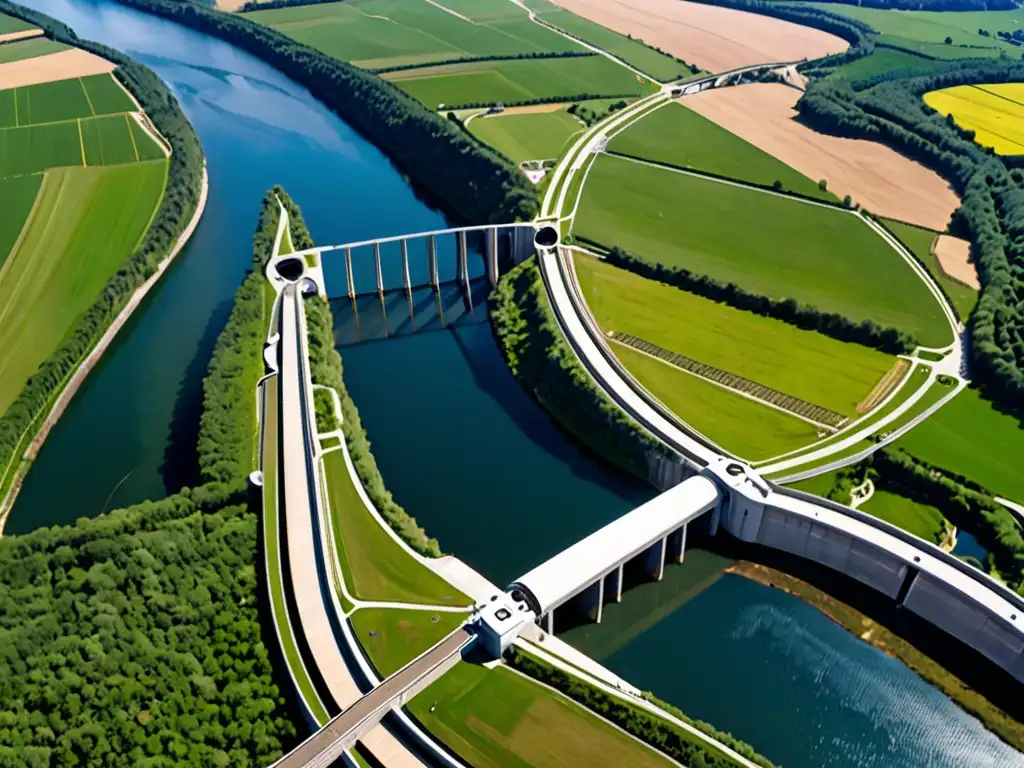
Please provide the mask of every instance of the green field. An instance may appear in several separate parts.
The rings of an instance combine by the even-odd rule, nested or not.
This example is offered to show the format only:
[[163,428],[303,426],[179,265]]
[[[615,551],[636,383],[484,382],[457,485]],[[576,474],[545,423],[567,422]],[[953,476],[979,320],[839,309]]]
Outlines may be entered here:
[[[788,487],[814,494],[821,497],[826,498],[828,494],[833,488],[837,480],[839,471],[835,470],[804,480],[793,483],[787,484]],[[843,503],[849,503],[845,499]]]
[[121,85],[112,76],[104,75],[96,75],[79,79],[87,93],[89,102],[93,115],[108,115],[117,113],[137,111],[138,107]]
[[[1024,10],[1006,11],[960,12],[899,11],[861,7],[853,5],[830,3],[807,3],[812,6],[833,13],[853,18],[868,24],[880,33],[879,42],[911,48],[930,55],[948,59],[1008,55],[1015,59],[1020,58],[1020,49],[995,37],[997,31],[1014,32],[1024,21]],[[979,34],[979,28],[989,31],[992,36],[986,37]],[[952,39],[951,45],[944,42],[947,37]]]
[[88,119],[81,121],[82,137],[88,166],[107,165],[136,162],[140,159],[135,149],[135,144],[130,127],[131,119],[125,113]]
[[583,131],[585,127],[562,108],[556,111],[545,113],[517,114],[474,118],[468,125],[470,131],[480,139],[516,162],[531,160],[556,158],[567,145],[571,137]]
[[0,34],[6,34],[23,31],[35,28],[34,25],[12,16],[4,14],[0,14]]
[[852,82],[869,78],[880,74],[899,72],[908,77],[927,74],[946,66],[946,62],[923,57],[914,54],[887,48],[876,48],[872,54],[842,65],[836,68],[830,77],[833,79],[842,78]]
[[385,74],[384,78],[391,81],[431,109],[481,103],[517,103],[583,95],[599,97],[610,96],[644,95],[654,88],[647,80],[640,84],[635,74],[602,56],[592,56],[552,59],[484,61],[428,67]]
[[898,442],[899,446],[926,462],[969,478],[994,493],[1024,504],[1024,472],[1021,467],[1024,454],[1024,429],[1018,419],[998,411],[974,389],[966,389],[922,424],[911,431]]
[[837,199],[831,194],[818,188],[817,181],[809,179],[770,155],[679,103],[673,102],[650,113],[615,137],[609,144],[608,150],[679,167],[693,169],[770,187],[777,181],[781,181],[783,189],[816,198],[832,201]]
[[682,371],[630,348],[617,344],[611,344],[613,352],[636,379],[670,410],[695,429],[727,450],[749,461],[763,460],[802,447],[817,440],[816,429],[813,425],[710,383],[703,379]]
[[790,298],[858,321],[869,320],[914,334],[923,346],[941,347],[952,342],[952,332],[937,301],[907,263],[859,218],[843,211],[645,165],[616,157],[599,156],[588,178],[573,231],[608,247],[617,245],[646,260],[684,268],[726,282],[733,282],[750,292],[779,299]]
[[4,212],[0,219],[0,269],[1,269],[15,244],[28,217],[41,185],[43,178],[41,174],[32,175],[0,180],[0,198],[3,202]]
[[565,10],[554,10],[540,15],[541,19],[564,30],[570,34],[614,55],[637,69],[662,82],[667,82],[691,76],[692,72],[689,68],[669,55],[663,54],[635,40]]
[[428,650],[466,621],[468,614],[462,613],[399,609],[360,608],[350,615],[349,620],[356,637],[380,676],[387,677],[424,652]]
[[18,248],[9,256],[0,280],[0,349],[0,413],[11,404],[27,379],[65,337],[81,313],[91,304],[108,279],[137,247],[163,194],[167,163],[162,161],[106,168],[71,168],[48,171],[42,184],[36,209]]
[[938,545],[942,540],[946,525],[946,521],[940,510],[932,506],[916,502],[898,494],[876,489],[872,497],[858,508],[863,511],[888,522],[920,538]]
[[163,149],[156,142],[149,133],[142,128],[135,119],[130,118],[129,122],[131,134],[136,152],[140,160],[144,160],[159,159],[165,157]]
[[323,456],[324,473],[331,506],[331,519],[343,572],[350,590],[355,597],[364,600],[395,601],[444,605],[469,605],[472,601],[417,561],[396,542],[368,512],[347,470],[344,455],[341,451],[334,451]]
[[16,128],[0,129],[0,177],[15,176],[38,173],[50,168],[65,166],[80,166],[84,164],[84,155],[78,120]]
[[461,662],[412,700],[407,707],[417,720],[468,764],[480,768],[562,768],[566,766],[651,768],[675,764],[559,694],[504,668],[490,670],[478,665]]
[[70,47],[43,37],[38,37],[0,45],[0,63],[24,60],[62,51]]
[[251,12],[247,17],[335,57],[368,68],[381,68],[460,58],[544,52],[583,51],[582,46],[530,21],[526,12],[506,0],[474,0],[467,10],[479,21],[474,23],[428,3],[402,0],[356,0],[352,1]]
[[803,330],[781,321],[739,310],[636,275],[593,258],[576,257],[576,271],[586,300],[602,330],[629,333],[665,348],[852,417],[856,415],[856,407],[897,360],[893,357],[860,345],[844,343],[815,332]]
[[136,105],[124,90],[109,74],[82,77],[29,86],[0,90],[0,128],[20,127],[43,124],[50,124],[82,118],[136,111]]
[[962,320],[966,321],[977,302],[978,294],[975,290],[947,276],[939,264],[937,259],[931,251],[937,236],[935,232],[915,226],[889,220],[883,220],[884,225],[904,243],[918,258],[941,286],[952,302]]

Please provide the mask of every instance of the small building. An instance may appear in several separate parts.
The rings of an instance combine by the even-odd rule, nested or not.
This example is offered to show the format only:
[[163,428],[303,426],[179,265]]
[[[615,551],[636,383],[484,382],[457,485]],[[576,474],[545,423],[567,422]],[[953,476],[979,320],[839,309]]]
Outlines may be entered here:
[[517,601],[508,593],[501,593],[491,597],[489,601],[481,608],[472,623],[484,649],[495,658],[500,658],[524,629],[536,620],[536,614],[528,608],[525,602]]

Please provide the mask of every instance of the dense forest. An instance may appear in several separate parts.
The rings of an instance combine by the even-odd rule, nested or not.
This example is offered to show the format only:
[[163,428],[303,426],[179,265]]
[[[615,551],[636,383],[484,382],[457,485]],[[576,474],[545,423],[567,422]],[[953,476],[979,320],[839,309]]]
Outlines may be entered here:
[[869,320],[857,322],[836,313],[829,313],[791,298],[777,299],[749,292],[733,283],[724,283],[708,276],[694,273],[684,268],[648,262],[615,246],[606,255],[606,262],[640,275],[743,310],[782,320],[806,330],[812,330],[842,341],[855,342],[893,354],[906,354],[916,348],[917,343],[911,335],[891,327],[884,328]]
[[[199,449],[204,478],[218,480],[156,502],[147,502],[68,526],[48,528],[0,540],[0,698],[6,705],[0,716],[0,765],[23,766],[245,766],[269,764],[298,740],[291,713],[275,679],[271,659],[278,651],[262,641],[256,514],[246,506],[245,477],[253,467],[255,394],[246,382],[263,367],[254,334],[263,332],[263,321],[246,287],[263,277],[256,271],[244,282],[226,326],[219,336],[204,385],[205,398]],[[266,196],[254,238],[253,265],[259,268],[269,253],[267,235],[276,229],[278,210],[275,194]],[[242,357],[255,346],[254,360]]]
[[1024,81],[1024,64],[995,61],[981,61],[921,77],[880,82],[860,91],[841,79],[813,81],[797,105],[802,119],[816,129],[836,135],[880,141],[942,174],[963,198],[949,228],[953,233],[970,239],[982,287],[981,297],[969,320],[971,376],[987,396],[1009,410],[1020,411],[1024,398],[1024,171],[1016,169],[973,142],[973,132],[963,130],[925,105],[921,97],[926,92],[956,85]]
[[847,4],[870,8],[910,11],[929,11],[933,12],[950,11],[966,11],[977,12],[981,11],[1014,10],[1018,5],[1012,0],[819,0],[823,2],[829,2],[837,4]]
[[340,61],[237,14],[220,13],[195,3],[169,0],[117,0],[123,4],[165,17],[222,39],[260,57],[301,84],[391,157],[414,181],[449,206],[452,211],[471,223],[502,222],[532,219],[538,208],[538,195],[532,184],[505,158],[473,141],[456,125],[433,112],[395,86],[370,73]]
[[510,370],[520,383],[571,433],[602,456],[645,481],[649,479],[648,458],[650,454],[666,454],[666,449],[620,408],[598,387],[577,358],[560,331],[549,304],[541,273],[534,256],[502,276],[491,297],[490,314],[493,330]]
[[6,469],[24,449],[41,419],[70,376],[123,308],[137,288],[155,273],[157,267],[187,225],[195,210],[200,193],[204,159],[198,139],[176,100],[162,81],[149,69],[114,50],[95,43],[79,40],[70,28],[40,13],[0,0],[0,12],[24,19],[42,28],[48,37],[92,52],[117,64],[116,76],[138,100],[158,130],[170,143],[172,150],[165,194],[149,229],[136,251],[110,279],[91,307],[82,315],[62,345],[45,361],[28,381],[16,400],[0,417],[0,468]]

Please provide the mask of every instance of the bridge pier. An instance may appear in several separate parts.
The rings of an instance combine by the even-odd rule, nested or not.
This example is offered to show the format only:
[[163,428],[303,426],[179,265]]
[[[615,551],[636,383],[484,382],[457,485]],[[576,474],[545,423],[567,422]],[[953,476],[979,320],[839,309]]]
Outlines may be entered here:
[[408,243],[406,239],[400,241],[401,249],[401,254],[403,274],[403,279],[404,289],[407,296],[411,298],[412,290],[409,267],[408,248]]
[[498,281],[498,232],[497,227],[493,227],[487,231],[486,240],[486,259],[487,277],[492,287],[496,286]]
[[373,245],[377,287],[377,292],[383,302],[384,287],[382,273],[380,245],[377,241]]
[[435,291],[439,291],[439,282],[437,258],[437,248],[436,235],[430,235],[427,240],[428,248],[428,258],[429,280],[430,285]]
[[583,614],[596,623],[601,623],[603,614],[604,592],[604,579],[600,578],[593,583],[582,592],[578,598]]
[[663,579],[666,550],[666,538],[662,538],[651,546],[642,556],[644,559],[644,566],[646,570],[655,581],[659,581]]
[[624,568],[624,564],[620,564],[616,569],[611,572],[605,577],[606,583],[604,590],[604,595],[613,595],[615,603],[621,603],[622,599],[622,592]]
[[667,541],[667,548],[666,559],[670,562],[678,564],[684,561],[687,533],[687,525],[683,525],[681,528],[669,534]]
[[466,231],[459,231],[457,234],[457,272],[456,279],[457,283],[465,287],[468,287],[469,278],[468,274],[467,251]]
[[351,249],[346,247],[344,251],[348,297],[354,301],[356,294],[353,271]]

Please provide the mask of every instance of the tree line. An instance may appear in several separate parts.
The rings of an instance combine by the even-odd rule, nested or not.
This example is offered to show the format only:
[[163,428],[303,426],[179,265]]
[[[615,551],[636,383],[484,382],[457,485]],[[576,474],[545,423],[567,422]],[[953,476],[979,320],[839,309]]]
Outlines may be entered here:
[[1024,401],[1024,171],[975,143],[973,131],[961,129],[952,118],[944,118],[922,102],[923,93],[959,85],[1024,81],[1024,63],[997,61],[977,61],[939,72],[905,80],[884,80],[860,92],[844,81],[813,81],[797,106],[802,120],[814,129],[835,135],[879,141],[941,174],[963,198],[950,223],[950,232],[970,240],[982,288],[979,300],[969,320],[970,341],[969,354],[973,377],[986,396],[1018,414]]
[[454,104],[446,104],[444,109],[469,109],[490,107],[500,103],[505,107],[514,107],[556,103],[614,99],[635,99],[640,97],[637,93],[604,94],[598,93],[579,93],[571,95],[562,95],[532,98],[515,101],[509,101],[499,102],[498,100],[469,102]]
[[838,14],[815,8],[781,3],[770,0],[695,0],[696,2],[769,16],[818,29],[835,35],[849,42],[853,48],[861,48],[869,43],[868,37],[873,31],[870,25]]
[[48,38],[89,51],[116,64],[115,75],[136,98],[157,129],[169,142],[172,150],[165,192],[150,226],[138,247],[110,279],[91,306],[80,316],[66,339],[28,380],[18,397],[0,417],[0,473],[15,461],[64,384],[118,315],[138,287],[151,277],[192,217],[200,194],[203,165],[202,151],[197,137],[175,98],[164,84],[152,71],[119,52],[93,42],[80,40],[69,27],[43,14],[0,0],[0,12],[23,19],[41,28]]
[[856,5],[861,7],[910,11],[929,11],[933,12],[948,11],[974,11],[972,12],[1003,10],[1014,10],[1017,6],[1013,0],[822,0],[829,3]]
[[607,396],[594,382],[572,351],[561,332],[551,309],[536,258],[532,257],[504,274],[491,296],[489,312],[493,331],[512,374],[565,429],[606,459],[644,480],[648,479],[648,455],[666,455],[666,449]]
[[777,299],[749,292],[733,283],[724,283],[706,275],[697,274],[679,266],[666,266],[659,262],[653,263],[628,253],[616,245],[605,256],[608,263],[639,275],[739,309],[778,319],[804,329],[818,332],[841,341],[859,343],[892,354],[907,354],[918,345],[912,335],[892,327],[882,327],[871,320],[855,321],[836,313],[825,312],[813,306],[801,303],[793,298]]
[[368,68],[364,70],[375,74],[379,74],[449,65],[485,61],[508,61],[591,57],[601,55],[593,51],[584,50],[582,51],[552,51],[530,52],[515,54],[499,54],[479,56],[465,56],[440,60],[375,68]]
[[[692,768],[736,768],[737,763],[718,750],[697,739],[691,734],[667,720],[610,694],[587,682],[512,646],[506,653],[505,658],[510,667],[554,689],[679,763]],[[747,744],[727,733],[717,730],[705,722],[693,720],[676,709],[646,694],[646,698],[678,718],[729,747],[758,766],[773,768],[773,764]]]
[[538,192],[515,166],[501,156],[468,139],[458,127],[427,108],[390,83],[370,73],[340,61],[239,14],[220,13],[196,3],[184,3],[171,0],[117,0],[123,4],[160,16],[219,38],[255,55],[308,88],[310,92],[392,158],[410,177],[464,219],[476,223],[499,223],[532,219],[539,207]]

